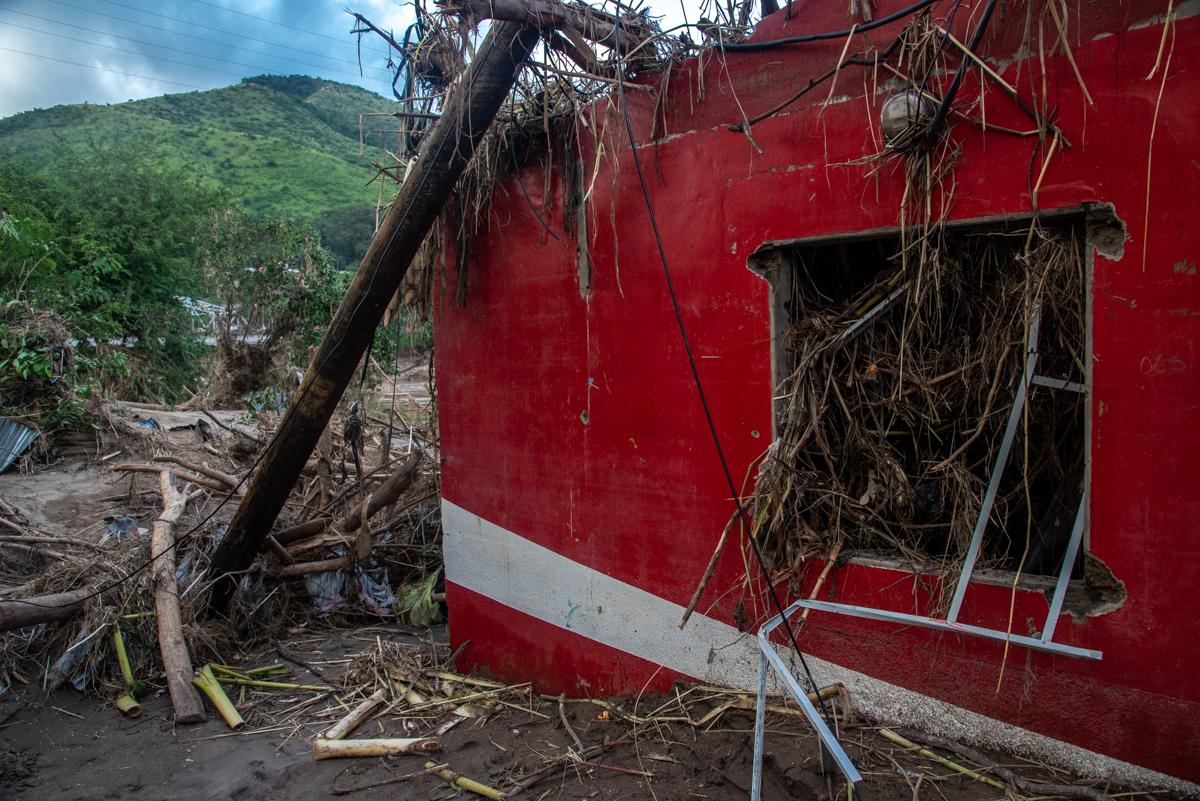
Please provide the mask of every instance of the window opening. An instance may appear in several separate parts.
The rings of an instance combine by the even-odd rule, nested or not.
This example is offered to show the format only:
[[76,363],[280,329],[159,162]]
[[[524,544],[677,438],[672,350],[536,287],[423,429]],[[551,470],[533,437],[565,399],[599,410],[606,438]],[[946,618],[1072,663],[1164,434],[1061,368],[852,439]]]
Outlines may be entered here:
[[[954,572],[970,560],[970,568],[1020,570],[1025,574],[1056,575],[1063,564],[1086,486],[1086,267],[1083,219],[1010,228],[979,226],[954,228],[905,246],[896,235],[842,241],[769,245],[755,254],[750,265],[773,280],[777,378],[776,445],[758,485],[756,505],[779,554],[825,557],[839,537],[846,552],[898,560],[918,569]],[[1082,578],[1082,557],[1074,556],[1071,573]],[[1005,464],[997,465],[1008,432],[1010,441]],[[986,505],[986,537],[976,535]],[[1023,396],[1015,421],[1010,412]]]

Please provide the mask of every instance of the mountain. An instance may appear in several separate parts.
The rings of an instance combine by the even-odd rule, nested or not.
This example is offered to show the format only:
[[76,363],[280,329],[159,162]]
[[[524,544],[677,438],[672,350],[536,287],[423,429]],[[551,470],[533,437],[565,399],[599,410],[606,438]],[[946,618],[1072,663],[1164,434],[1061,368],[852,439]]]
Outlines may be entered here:
[[0,160],[27,160],[52,169],[56,155],[66,149],[92,149],[133,141],[167,163],[185,166],[225,188],[248,213],[292,218],[313,224],[341,264],[353,266],[364,252],[374,226],[374,209],[380,193],[378,183],[366,185],[375,173],[370,162],[381,160],[381,138],[396,127],[391,117],[363,117],[360,153],[360,115],[391,110],[390,100],[355,86],[310,77],[265,75],[246,79],[237,85],[213,90],[169,95],[111,105],[81,104],[29,111],[0,120]]

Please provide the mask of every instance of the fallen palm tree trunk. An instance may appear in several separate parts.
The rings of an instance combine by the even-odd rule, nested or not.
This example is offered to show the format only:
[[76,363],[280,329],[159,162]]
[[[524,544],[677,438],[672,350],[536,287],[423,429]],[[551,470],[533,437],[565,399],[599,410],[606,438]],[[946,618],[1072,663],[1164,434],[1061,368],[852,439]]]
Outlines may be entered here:
[[189,652],[183,635],[176,576],[175,541],[174,528],[187,503],[187,495],[178,491],[172,471],[163,471],[160,475],[160,489],[163,501],[163,513],[152,523],[151,548],[155,594],[155,605],[161,654],[176,721],[182,723],[203,722],[206,717],[200,700],[191,682],[193,673]]
[[379,739],[339,740],[317,739],[313,745],[313,755],[316,760],[344,757],[377,757],[402,754],[423,753],[431,753],[441,750],[441,741],[436,738],[387,738]]
[[213,574],[224,576],[214,586],[210,601],[213,610],[224,611],[237,588],[238,574],[252,563],[334,411],[388,306],[410,265],[511,88],[519,70],[539,40],[537,29],[516,23],[502,23],[492,27],[467,71],[453,85],[445,103],[445,111],[426,134],[421,150],[377,232],[263,459],[212,561]]
[[24,599],[0,601],[0,632],[64,619],[73,616],[81,609],[83,604],[92,594],[90,590],[82,589],[59,593],[32,597]]

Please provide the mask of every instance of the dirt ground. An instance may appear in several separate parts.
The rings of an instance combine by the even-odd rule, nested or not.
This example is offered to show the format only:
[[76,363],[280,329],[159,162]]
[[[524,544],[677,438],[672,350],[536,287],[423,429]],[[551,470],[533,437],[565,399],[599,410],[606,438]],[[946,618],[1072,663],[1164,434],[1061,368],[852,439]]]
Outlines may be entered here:
[[[232,694],[248,723],[234,733],[214,714],[205,724],[174,726],[168,697],[162,691],[145,700],[140,718],[123,718],[106,699],[63,690],[46,695],[32,687],[0,696],[0,801],[82,801],[94,799],[203,799],[312,801],[337,797],[360,799],[442,799],[475,797],[422,770],[431,759],[492,788],[507,789],[541,769],[541,779],[513,798],[546,799],[747,799],[752,765],[752,711],[732,708],[697,726],[708,713],[737,696],[711,695],[703,688],[681,685],[673,695],[598,701],[545,699],[526,687],[484,693],[470,717],[456,719],[456,700],[438,698],[433,708],[418,712],[402,704],[365,722],[351,737],[426,737],[442,729],[441,750],[428,755],[314,760],[312,741],[370,690],[342,690],[333,698],[316,690],[254,690],[242,697]],[[351,629],[308,627],[291,632],[281,651],[269,646],[245,657],[244,667],[282,662],[292,671],[283,681],[352,688],[346,673],[380,650],[412,655],[413,663],[438,664],[446,657],[444,628],[413,632],[389,624]],[[876,725],[860,721],[841,724],[847,751],[865,777],[853,796],[881,801],[1004,799],[1004,792],[882,738]],[[846,798],[845,784],[836,773],[822,773],[822,760],[806,722],[793,714],[768,715],[763,797],[769,801]],[[1014,758],[990,754],[988,758],[1033,781],[1068,783],[1072,778]],[[459,699],[476,691],[466,679],[453,685]],[[608,744],[599,754],[583,750]]]

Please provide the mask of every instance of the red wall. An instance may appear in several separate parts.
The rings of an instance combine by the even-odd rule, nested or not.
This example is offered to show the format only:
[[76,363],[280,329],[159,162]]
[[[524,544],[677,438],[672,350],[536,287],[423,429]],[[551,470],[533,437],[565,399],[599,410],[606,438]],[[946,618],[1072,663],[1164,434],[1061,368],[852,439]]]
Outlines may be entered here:
[[[998,692],[1002,645],[860,621],[815,617],[804,636],[804,648],[823,658],[999,719],[1190,780],[1200,782],[1200,687],[1196,622],[1200,617],[1199,391],[1200,235],[1193,198],[1200,194],[1198,19],[1180,19],[1157,120],[1147,218],[1147,157],[1162,72],[1147,80],[1159,52],[1162,22],[1125,29],[1165,11],[1163,2],[1068,4],[1073,52],[1095,104],[1088,107],[1067,60],[1050,52],[1056,37],[1045,27],[1047,102],[1073,147],[1057,149],[1046,170],[1037,203],[1043,210],[1109,202],[1129,229],[1122,259],[1094,258],[1091,549],[1128,587],[1123,608],[1078,624],[1063,616],[1055,639],[1105,652],[1099,664],[1013,650]],[[586,300],[578,289],[574,241],[549,239],[512,180],[495,197],[489,233],[476,240],[465,307],[438,299],[436,334],[444,497],[523,537],[669,600],[685,605],[730,511],[729,495],[706,428],[671,309],[641,193],[618,118],[603,106],[589,117],[592,131],[605,130],[604,156],[590,202],[592,291]],[[732,94],[750,116],[770,108],[837,60],[844,40],[687,63],[674,71],[654,142],[652,95],[628,92],[664,242],[702,378],[735,477],[770,443],[772,390],[768,284],[747,270],[746,258],[765,241],[840,234],[895,226],[904,179],[898,163],[872,173],[859,160],[877,152],[878,105],[870,70],[845,70],[833,94],[853,96],[820,112],[829,85],[752,130],[762,153],[727,126],[740,118]],[[675,677],[451,586],[451,633],[471,666],[533,679],[550,690],[579,691],[576,676],[586,677],[592,694],[666,687]],[[1044,163],[1035,139],[988,133],[957,120],[950,134],[961,147],[951,217],[965,219],[1031,212],[1030,187]],[[891,572],[854,566],[837,573],[834,600],[926,613],[911,585]],[[1005,76],[1031,97],[1029,64],[1008,62],[1025,30],[1026,7],[1002,1],[984,51],[999,58]],[[759,26],[758,39],[846,27],[845,2],[796,3],[792,22],[779,13]],[[1010,600],[1006,589],[972,585],[962,619],[1004,629]],[[520,173],[532,201],[561,232],[563,200],[557,173],[545,197],[543,166],[530,163]],[[987,121],[1027,130],[1029,120],[989,85],[985,94]],[[1039,593],[1021,592],[1015,621],[1041,628],[1047,601]],[[741,573],[741,560],[731,548],[710,587],[730,587]],[[961,97],[979,96],[978,72],[967,79]],[[731,622],[730,597],[708,613]],[[894,27],[867,34],[884,45],[896,34]],[[884,0],[879,16],[903,4]]]

